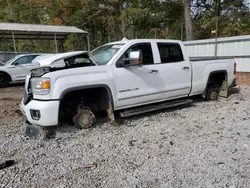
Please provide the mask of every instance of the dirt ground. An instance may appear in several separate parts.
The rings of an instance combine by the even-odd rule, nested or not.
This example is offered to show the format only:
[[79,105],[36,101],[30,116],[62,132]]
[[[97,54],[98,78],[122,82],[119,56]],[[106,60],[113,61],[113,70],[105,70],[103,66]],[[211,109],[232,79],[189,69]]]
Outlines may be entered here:
[[237,81],[238,79],[237,84],[241,85],[245,85],[249,87],[250,87],[250,73],[243,72],[245,73],[241,72],[238,72],[236,75]]
[[17,109],[18,111],[19,105],[23,96],[23,91],[24,85],[22,84],[14,84],[9,87],[5,88],[0,88],[0,119],[6,118],[10,118],[18,116],[18,115],[16,112]]
[[23,85],[18,85],[0,90],[0,163],[6,160],[15,160],[15,165],[0,170],[0,187],[106,187],[110,188],[123,187],[155,187],[186,187],[190,188],[203,187],[219,188],[223,187],[236,188],[250,188],[250,88],[239,85],[235,91],[241,91],[233,94],[227,99],[220,97],[219,101],[205,102],[198,99],[190,106],[175,108],[125,119],[118,124],[111,124],[103,122],[88,130],[79,130],[73,126],[61,125],[56,130],[55,139],[29,139],[23,136],[23,128],[22,119],[16,112],[23,93]]

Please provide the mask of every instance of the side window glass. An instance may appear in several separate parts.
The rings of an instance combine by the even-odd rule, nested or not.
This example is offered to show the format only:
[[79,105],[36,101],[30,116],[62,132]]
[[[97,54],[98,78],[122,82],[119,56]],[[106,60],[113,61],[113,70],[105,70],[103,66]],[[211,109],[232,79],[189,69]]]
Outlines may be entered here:
[[179,44],[161,43],[157,43],[160,55],[161,61],[161,63],[169,63],[180,62],[184,60],[181,48]]
[[121,59],[128,58],[129,58],[129,53],[132,51],[137,51],[141,50],[142,54],[143,61],[143,65],[147,65],[154,64],[153,55],[151,45],[150,43],[145,43],[141,44],[137,44],[132,46],[125,52],[121,58]]
[[32,61],[37,57],[40,55],[34,55],[33,54],[32,58],[31,62]]
[[25,57],[21,57],[14,62],[16,63],[17,61],[19,65],[24,64],[30,64],[32,62],[33,58],[33,56],[23,56]]

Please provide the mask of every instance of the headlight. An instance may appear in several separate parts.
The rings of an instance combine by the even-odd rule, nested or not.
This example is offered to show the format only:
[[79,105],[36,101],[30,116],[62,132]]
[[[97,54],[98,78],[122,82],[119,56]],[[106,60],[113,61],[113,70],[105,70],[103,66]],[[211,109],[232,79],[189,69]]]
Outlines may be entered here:
[[36,95],[46,95],[50,92],[51,84],[50,80],[49,78],[41,77],[39,78],[32,78],[31,83],[32,93]]

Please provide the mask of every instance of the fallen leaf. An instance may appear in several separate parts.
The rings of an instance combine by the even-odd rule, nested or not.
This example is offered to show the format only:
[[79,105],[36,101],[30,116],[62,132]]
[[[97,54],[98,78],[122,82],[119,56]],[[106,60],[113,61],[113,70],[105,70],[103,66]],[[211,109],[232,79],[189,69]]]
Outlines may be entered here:
[[95,163],[91,164],[89,164],[84,167],[85,169],[89,169],[92,170],[96,169],[98,165]]

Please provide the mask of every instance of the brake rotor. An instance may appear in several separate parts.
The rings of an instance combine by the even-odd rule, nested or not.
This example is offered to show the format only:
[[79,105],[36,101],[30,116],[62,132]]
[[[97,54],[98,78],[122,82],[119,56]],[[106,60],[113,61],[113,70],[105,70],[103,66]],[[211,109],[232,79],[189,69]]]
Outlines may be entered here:
[[90,127],[94,125],[95,120],[95,116],[92,111],[91,112],[88,108],[82,109],[83,108],[78,108],[78,112],[76,116],[74,116],[73,121],[75,124],[77,126],[83,129],[91,128]]

